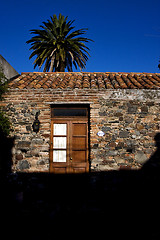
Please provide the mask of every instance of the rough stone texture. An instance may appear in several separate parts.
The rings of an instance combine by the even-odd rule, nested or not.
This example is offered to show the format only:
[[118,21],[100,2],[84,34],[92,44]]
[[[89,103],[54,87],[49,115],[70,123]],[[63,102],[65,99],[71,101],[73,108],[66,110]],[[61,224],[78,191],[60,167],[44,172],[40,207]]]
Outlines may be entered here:
[[[159,114],[160,110],[160,90],[148,90],[128,89],[122,90],[118,89],[110,90],[76,89],[72,90],[68,89],[21,89],[10,89],[6,95],[3,104],[5,110],[9,116],[13,125],[14,132],[12,134],[15,138],[15,145],[12,150],[13,156],[13,163],[12,170],[29,172],[38,171],[49,171],[49,155],[51,111],[51,104],[58,103],[90,103],[90,151],[91,171],[113,170],[117,170],[123,167],[136,168],[140,168],[144,162],[148,159],[155,150],[154,143],[154,137],[159,130],[160,122]],[[41,123],[40,130],[37,134],[33,132],[32,125],[35,119],[35,113],[40,110],[39,119]],[[98,137],[97,133],[102,130],[106,134],[102,137]]]
[[5,58],[1,56],[3,55],[0,55],[0,64],[2,67],[5,75],[7,79],[10,79],[14,77],[19,75],[17,71],[5,60],[7,59],[3,59]]

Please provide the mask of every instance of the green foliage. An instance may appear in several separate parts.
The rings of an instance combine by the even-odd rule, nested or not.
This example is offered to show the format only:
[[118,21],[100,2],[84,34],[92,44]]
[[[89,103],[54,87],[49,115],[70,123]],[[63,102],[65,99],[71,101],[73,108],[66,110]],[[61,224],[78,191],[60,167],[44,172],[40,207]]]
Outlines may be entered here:
[[11,126],[11,124],[8,118],[2,110],[0,110],[0,135],[7,136],[10,134]]
[[[2,108],[0,108],[0,137],[5,136],[5,137],[9,135],[11,128],[11,124],[8,117],[5,114],[2,110]],[[3,72],[3,70],[1,66],[0,67],[0,101],[4,100],[2,95],[7,91],[7,80]]]
[[34,50],[30,56],[30,59],[35,56],[36,56],[34,63],[34,69],[38,65],[40,69],[45,62],[44,71],[49,71],[64,72],[66,67],[69,72],[73,71],[72,68],[72,63],[77,70],[77,66],[81,69],[85,68],[86,62],[88,60],[88,56],[90,56],[88,52],[89,48],[84,44],[93,40],[80,36],[85,34],[87,29],[82,29],[71,31],[76,27],[72,26],[74,21],[67,21],[69,17],[65,17],[59,14],[59,18],[55,15],[41,25],[41,29],[35,29],[31,30],[31,34],[35,34],[31,39],[26,42],[31,45],[30,50]]

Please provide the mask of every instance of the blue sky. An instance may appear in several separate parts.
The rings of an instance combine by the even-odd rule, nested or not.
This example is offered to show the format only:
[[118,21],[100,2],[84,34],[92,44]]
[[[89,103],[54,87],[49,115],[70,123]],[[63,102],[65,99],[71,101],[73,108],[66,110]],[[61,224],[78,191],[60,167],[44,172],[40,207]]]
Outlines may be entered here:
[[40,25],[54,14],[61,14],[68,16],[69,20],[74,20],[75,29],[84,28],[89,28],[86,37],[93,39],[95,41],[87,45],[90,49],[91,56],[87,62],[85,72],[159,72],[158,65],[160,58],[160,0],[86,0],[77,1],[73,0],[22,0],[6,0],[1,2],[0,27],[0,53],[19,73],[24,72],[40,71],[37,67],[34,71],[33,63],[33,59],[29,60],[30,53],[29,46],[25,42],[31,38],[29,29],[38,29]]

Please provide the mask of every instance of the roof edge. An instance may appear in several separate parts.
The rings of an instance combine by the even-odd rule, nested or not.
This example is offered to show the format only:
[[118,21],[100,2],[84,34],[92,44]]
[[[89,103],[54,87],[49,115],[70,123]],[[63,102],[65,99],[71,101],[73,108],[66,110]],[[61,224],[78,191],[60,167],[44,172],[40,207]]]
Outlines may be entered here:
[[131,74],[153,74],[151,75],[155,74],[160,75],[160,73],[156,73],[155,71],[155,73],[149,72],[21,72],[21,76],[23,74],[83,74],[81,75],[86,74],[128,74],[126,75]]

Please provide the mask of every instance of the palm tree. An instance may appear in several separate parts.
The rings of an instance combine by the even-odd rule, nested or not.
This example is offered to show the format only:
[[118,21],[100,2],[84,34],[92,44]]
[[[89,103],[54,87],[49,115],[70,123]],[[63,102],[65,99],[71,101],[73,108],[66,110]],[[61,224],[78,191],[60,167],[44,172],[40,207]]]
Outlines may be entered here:
[[88,52],[89,48],[84,44],[93,40],[86,38],[82,37],[81,35],[85,34],[87,29],[85,28],[74,31],[70,31],[76,27],[72,26],[74,21],[67,21],[68,17],[65,17],[60,14],[58,19],[56,15],[51,16],[51,20],[47,20],[47,22],[43,22],[43,26],[39,26],[43,29],[35,29],[31,30],[31,34],[35,35],[29,40],[27,42],[29,45],[31,42],[31,46],[30,50],[34,50],[30,56],[30,59],[35,56],[36,56],[34,63],[34,68],[39,67],[40,69],[44,63],[44,72],[48,71],[53,72],[53,71],[58,72],[64,72],[66,68],[69,72],[73,71],[72,64],[73,64],[77,70],[77,66],[81,69],[85,68],[86,62],[88,60],[88,56],[90,56]]

